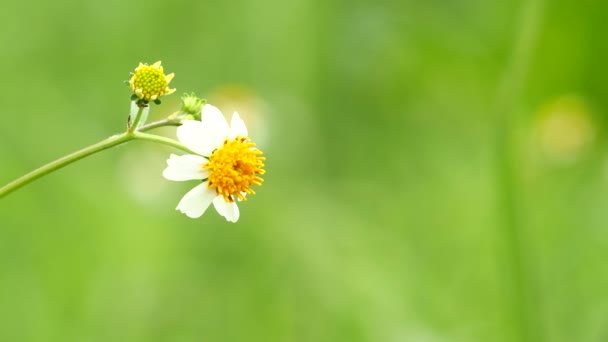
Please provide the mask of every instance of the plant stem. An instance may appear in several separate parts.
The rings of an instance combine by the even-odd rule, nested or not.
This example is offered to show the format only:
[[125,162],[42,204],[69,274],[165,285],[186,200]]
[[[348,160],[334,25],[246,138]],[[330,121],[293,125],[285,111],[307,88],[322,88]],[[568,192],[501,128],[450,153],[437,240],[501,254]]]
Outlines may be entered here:
[[133,133],[134,139],[156,142],[162,144],[174,147],[182,150],[190,154],[198,155],[198,153],[192,151],[177,141],[164,137],[137,131]]
[[196,154],[176,141],[168,138],[140,132],[127,132],[112,136],[104,140],[67,155],[34,170],[20,177],[0,188],[0,198],[28,184],[33,181],[57,170],[81,159],[110,148],[114,147],[132,140],[142,140],[155,142],[173,147],[184,151],[191,154]]
[[180,126],[181,124],[180,122],[176,120],[167,119],[163,119],[158,121],[150,123],[149,123],[143,126],[137,131],[142,132],[143,132],[157,128],[167,126]]
[[130,133],[134,132],[136,130],[140,120],[141,120],[142,114],[144,109],[145,108],[138,105],[138,110],[137,112],[134,120],[128,128],[127,132]]
[[1,198],[23,186],[24,186],[41,177],[79,160],[96,153],[121,144],[133,139],[133,136],[126,133],[112,136],[102,141],[84,148],[60,158],[34,170],[20,177],[0,188],[0,198]]

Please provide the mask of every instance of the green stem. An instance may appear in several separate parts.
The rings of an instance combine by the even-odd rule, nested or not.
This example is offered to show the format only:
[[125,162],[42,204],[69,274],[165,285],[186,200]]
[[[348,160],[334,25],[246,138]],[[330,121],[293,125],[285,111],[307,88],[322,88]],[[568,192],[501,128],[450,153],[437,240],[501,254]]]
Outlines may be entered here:
[[177,141],[164,137],[156,135],[141,132],[137,131],[132,133],[135,140],[136,139],[155,142],[173,147],[174,147],[190,154],[198,155],[199,154],[189,149]]
[[0,188],[0,198],[44,176],[86,157],[110,148],[114,147],[132,140],[142,140],[155,142],[183,150],[188,153],[196,154],[176,141],[168,138],[140,132],[128,132],[112,136],[102,141],[89,146],[60,158],[34,170],[20,177]]
[[112,136],[102,141],[84,148],[60,158],[32,171],[31,172],[20,177],[0,188],[0,198],[28,184],[33,181],[57,170],[74,162],[96,153],[121,144],[133,139],[133,136],[126,133]]
[[143,132],[157,128],[167,126],[180,126],[181,124],[179,121],[170,119],[164,119],[144,125],[137,131],[142,132]]
[[144,109],[145,108],[138,105],[138,110],[135,117],[134,121],[129,126],[127,132],[130,133],[134,132],[136,130],[140,120],[141,120],[142,114]]

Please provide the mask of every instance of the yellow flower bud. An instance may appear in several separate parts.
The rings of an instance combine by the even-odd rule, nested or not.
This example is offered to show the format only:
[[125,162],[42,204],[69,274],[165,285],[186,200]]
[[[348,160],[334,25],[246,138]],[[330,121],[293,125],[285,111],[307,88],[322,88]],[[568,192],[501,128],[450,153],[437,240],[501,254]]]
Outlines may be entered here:
[[169,84],[174,77],[173,73],[165,75],[160,60],[152,65],[140,63],[134,71],[133,75],[129,81],[129,85],[134,95],[139,99],[145,101],[157,101],[161,96],[168,95],[176,91],[168,87]]

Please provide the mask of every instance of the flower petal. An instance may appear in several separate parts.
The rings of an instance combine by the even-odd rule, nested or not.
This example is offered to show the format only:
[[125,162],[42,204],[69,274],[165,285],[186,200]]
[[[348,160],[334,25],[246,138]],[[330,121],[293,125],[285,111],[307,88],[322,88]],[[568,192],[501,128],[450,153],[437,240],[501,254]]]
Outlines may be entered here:
[[202,111],[201,121],[207,128],[207,133],[209,137],[210,141],[214,142],[214,147],[218,147],[222,145],[225,139],[230,136],[231,131],[225,118],[219,109],[209,104],[204,104]]
[[203,214],[216,196],[217,196],[214,190],[208,188],[208,182],[203,182],[203,183],[195,187],[183,196],[176,208],[178,210],[186,215],[191,218],[197,218],[203,215]]
[[166,179],[174,181],[199,180],[207,178],[209,174],[208,170],[201,167],[207,163],[207,159],[200,156],[192,155],[187,155],[179,156],[172,154],[167,161],[167,168],[163,171],[163,175]]
[[233,139],[237,136],[246,137],[248,137],[248,133],[247,128],[243,120],[242,120],[237,112],[234,112],[231,121],[231,132],[232,134],[231,139]]
[[212,141],[213,135],[205,125],[199,121],[191,120],[186,120],[177,129],[177,136],[179,141],[189,149],[204,156],[209,156],[214,149],[219,146]]
[[226,202],[222,196],[217,196],[213,201],[214,206],[217,211],[221,216],[225,217],[227,221],[232,222],[237,222],[239,218],[240,214],[239,209],[236,202]]

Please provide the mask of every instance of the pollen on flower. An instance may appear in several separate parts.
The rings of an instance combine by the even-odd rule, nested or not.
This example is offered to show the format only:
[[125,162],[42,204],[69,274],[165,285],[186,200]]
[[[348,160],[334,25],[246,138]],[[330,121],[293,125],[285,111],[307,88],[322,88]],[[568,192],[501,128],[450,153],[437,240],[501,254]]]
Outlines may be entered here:
[[214,188],[217,194],[223,196],[224,200],[228,202],[234,202],[234,195],[241,200],[246,200],[244,194],[256,194],[250,187],[252,185],[260,186],[264,180],[259,176],[265,174],[264,165],[265,158],[261,156],[262,152],[259,149],[255,148],[255,144],[244,137],[238,137],[233,140],[226,139],[221,147],[215,150],[211,155],[208,162],[202,167],[209,170],[208,184],[209,188]]
[[174,74],[165,75],[160,60],[152,65],[140,63],[134,72],[129,82],[129,86],[133,92],[140,100],[153,101],[164,95],[168,95],[174,92],[176,89],[170,89],[168,86],[174,76]]

